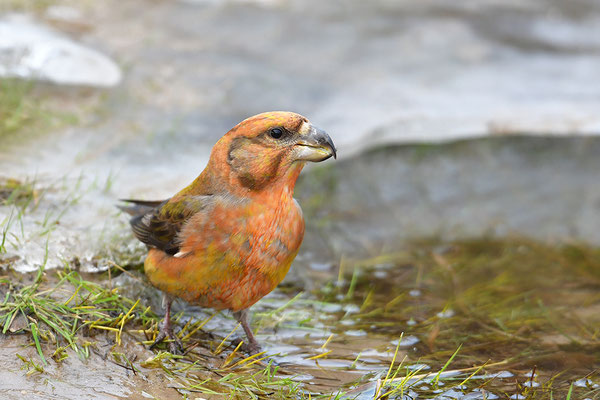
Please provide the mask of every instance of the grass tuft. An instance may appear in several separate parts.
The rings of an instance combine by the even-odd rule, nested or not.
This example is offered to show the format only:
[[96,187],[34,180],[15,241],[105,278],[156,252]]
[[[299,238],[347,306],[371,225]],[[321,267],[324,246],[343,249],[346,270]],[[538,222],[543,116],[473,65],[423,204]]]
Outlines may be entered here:
[[[89,335],[94,329],[114,332],[116,344],[120,344],[124,326],[134,320],[143,326],[155,321],[156,317],[148,308],[137,313],[133,312],[140,303],[119,295],[116,289],[109,290],[99,285],[82,279],[76,271],[60,271],[56,273],[58,281],[50,287],[44,286],[44,269],[40,268],[32,282],[22,286],[9,282],[3,302],[0,306],[0,324],[3,334],[29,331],[42,362],[47,365],[42,343],[54,344],[53,360],[62,360],[67,357],[66,348],[71,349],[81,357],[86,359],[89,355],[88,345],[78,339],[82,334]],[[14,323],[19,319],[27,321],[26,325]]]

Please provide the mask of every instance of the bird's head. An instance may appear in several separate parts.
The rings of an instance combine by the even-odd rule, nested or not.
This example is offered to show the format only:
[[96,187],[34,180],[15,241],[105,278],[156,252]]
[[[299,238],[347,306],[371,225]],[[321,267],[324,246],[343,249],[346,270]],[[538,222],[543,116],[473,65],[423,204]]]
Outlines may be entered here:
[[259,191],[277,183],[294,183],[302,167],[306,161],[319,162],[336,156],[336,148],[328,134],[312,125],[307,118],[293,112],[267,112],[246,119],[233,128],[216,143],[213,149],[207,170],[211,170],[232,185],[240,185],[246,190]]

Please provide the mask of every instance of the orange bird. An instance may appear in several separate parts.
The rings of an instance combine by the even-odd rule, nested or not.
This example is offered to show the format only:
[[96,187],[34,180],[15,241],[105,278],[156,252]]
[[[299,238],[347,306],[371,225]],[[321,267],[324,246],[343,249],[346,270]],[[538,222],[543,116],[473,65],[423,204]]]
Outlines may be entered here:
[[150,249],[144,264],[145,272],[151,283],[165,293],[165,316],[158,336],[153,346],[168,337],[173,340],[169,345],[170,352],[181,350],[181,343],[174,334],[170,320],[170,308],[174,296],[204,307],[232,310],[234,316],[241,324],[249,340],[248,349],[251,353],[259,352],[260,347],[253,335],[247,320],[248,309],[277,286],[283,280],[299,250],[304,234],[304,222],[300,206],[293,198],[294,185],[306,161],[319,162],[336,156],[336,149],[330,137],[323,131],[315,127],[303,116],[290,112],[267,112],[245,119],[223,136],[214,146],[207,167],[191,184],[169,199],[161,202],[126,200],[134,206],[120,208],[134,216],[130,222],[135,236]]

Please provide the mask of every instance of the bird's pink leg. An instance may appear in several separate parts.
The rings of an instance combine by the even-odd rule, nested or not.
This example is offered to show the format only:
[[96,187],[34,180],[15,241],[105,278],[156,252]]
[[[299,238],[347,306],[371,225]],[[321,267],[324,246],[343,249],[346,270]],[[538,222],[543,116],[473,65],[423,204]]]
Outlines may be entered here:
[[248,317],[248,309],[244,309],[233,313],[233,315],[237,321],[241,324],[248,339],[247,349],[250,354],[258,354],[261,350],[259,343],[257,342],[249,325],[247,317]]
[[173,299],[166,295],[164,295],[163,300],[163,304],[165,308],[165,315],[163,320],[159,325],[159,333],[155,341],[150,347],[150,350],[160,343],[166,338],[173,340],[168,343],[168,347],[169,351],[173,354],[181,354],[183,351],[183,346],[179,338],[174,334],[170,320],[170,316],[171,306]]

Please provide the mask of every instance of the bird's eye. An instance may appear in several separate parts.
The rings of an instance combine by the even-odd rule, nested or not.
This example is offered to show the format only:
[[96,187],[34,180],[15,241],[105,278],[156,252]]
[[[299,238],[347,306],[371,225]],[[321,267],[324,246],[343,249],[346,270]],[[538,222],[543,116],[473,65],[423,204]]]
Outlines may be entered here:
[[283,136],[283,132],[282,129],[278,128],[272,128],[270,132],[270,136],[275,139],[279,139]]

